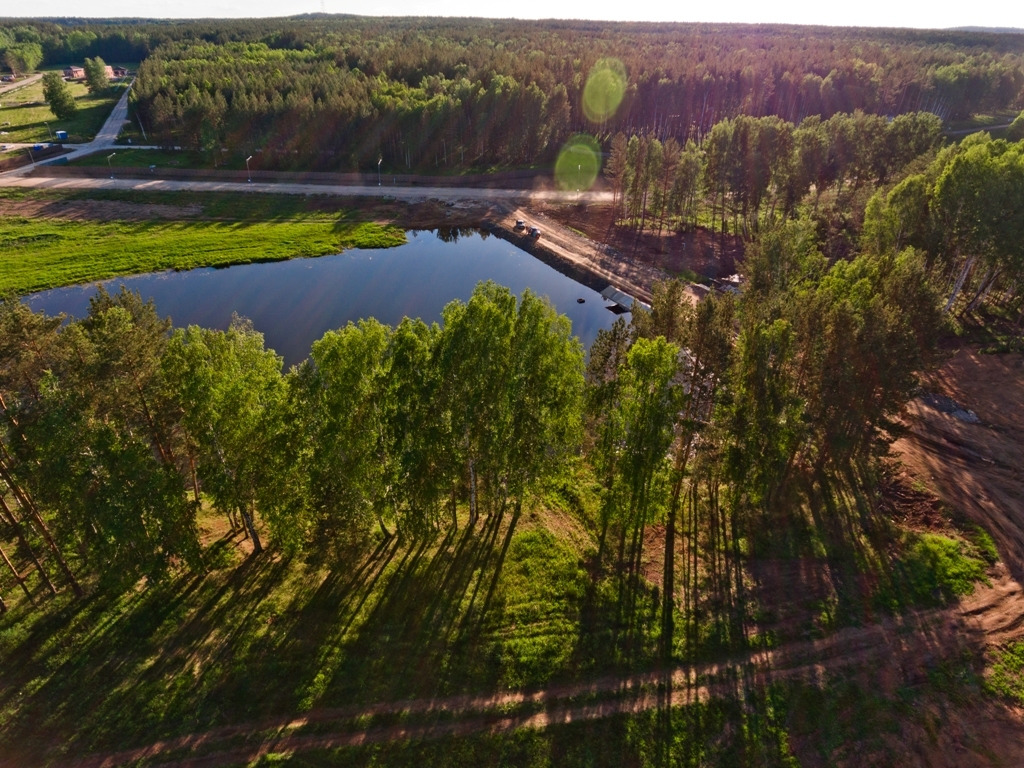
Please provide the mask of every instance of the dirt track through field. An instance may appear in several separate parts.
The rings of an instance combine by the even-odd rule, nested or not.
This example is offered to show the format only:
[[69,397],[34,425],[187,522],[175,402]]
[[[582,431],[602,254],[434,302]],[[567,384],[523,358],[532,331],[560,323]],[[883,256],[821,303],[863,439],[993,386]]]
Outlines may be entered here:
[[[192,768],[210,768],[240,764],[269,754],[296,753],[401,740],[418,740],[477,734],[499,734],[525,728],[535,729],[681,705],[711,697],[732,695],[776,681],[798,679],[814,683],[849,668],[871,669],[878,678],[903,685],[920,683],[934,667],[966,648],[975,651],[1024,637],[1024,589],[999,565],[991,587],[982,588],[956,606],[913,613],[869,626],[844,629],[825,639],[793,643],[776,650],[755,652],[716,664],[677,667],[669,671],[627,676],[608,676],[590,682],[554,686],[540,691],[408,700],[358,707],[315,709],[301,716],[225,726],[158,742],[135,749],[89,756],[62,764],[72,768],[110,768],[143,759]],[[404,717],[413,723],[364,727],[365,719]],[[1006,747],[1024,749],[1023,732],[1018,743]],[[300,732],[313,727],[317,733]]]

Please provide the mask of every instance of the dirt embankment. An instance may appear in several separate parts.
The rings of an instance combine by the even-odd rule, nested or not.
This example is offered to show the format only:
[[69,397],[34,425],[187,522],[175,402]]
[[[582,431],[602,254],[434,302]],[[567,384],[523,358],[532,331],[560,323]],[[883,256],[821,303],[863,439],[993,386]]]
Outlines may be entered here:
[[985,528],[994,537],[1001,556],[1015,579],[1024,582],[1024,393],[1024,354],[985,354],[964,345],[953,352],[947,362],[925,383],[925,393],[908,404],[906,420],[908,434],[894,444],[894,449],[912,476],[935,492],[947,505]]

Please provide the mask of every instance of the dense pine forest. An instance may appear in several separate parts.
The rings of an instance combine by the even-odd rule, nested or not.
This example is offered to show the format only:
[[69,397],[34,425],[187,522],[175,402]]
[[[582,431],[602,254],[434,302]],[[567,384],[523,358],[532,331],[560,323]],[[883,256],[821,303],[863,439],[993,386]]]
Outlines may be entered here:
[[[1021,107],[1023,41],[1020,36],[978,33],[742,26],[615,24],[467,20],[301,17],[286,19],[223,22],[99,24],[70,21],[28,25],[9,22],[0,27],[0,52],[11,67],[66,64],[100,55],[106,62],[141,62],[135,90],[141,124],[152,140],[165,145],[262,153],[265,167],[310,167],[348,170],[375,165],[381,156],[390,167],[525,165],[550,161],[567,138],[578,131],[594,134],[603,145],[617,132],[700,143],[721,120],[774,116],[799,126],[805,119],[860,112],[889,117],[925,110],[945,120]],[[586,106],[585,92],[597,73],[596,89],[613,94],[615,110]]]

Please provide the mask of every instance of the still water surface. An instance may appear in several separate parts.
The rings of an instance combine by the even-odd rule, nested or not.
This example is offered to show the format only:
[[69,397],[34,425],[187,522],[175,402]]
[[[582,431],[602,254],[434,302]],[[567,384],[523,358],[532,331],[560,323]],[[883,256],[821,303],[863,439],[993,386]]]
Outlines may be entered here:
[[[116,292],[122,284],[153,302],[161,316],[170,316],[176,326],[196,325],[225,330],[234,312],[249,319],[265,337],[266,345],[283,356],[287,367],[307,358],[312,343],[328,330],[344,326],[347,322],[372,317],[393,326],[406,316],[423,318],[427,323],[440,321],[442,308],[453,299],[467,300],[478,282],[490,279],[520,295],[525,288],[549,298],[558,311],[570,317],[574,332],[588,349],[600,329],[609,329],[616,318],[600,295],[501,239],[472,232],[448,243],[430,231],[408,232],[408,244],[387,250],[352,250],[336,255],[279,262],[150,274],[104,281],[108,291]],[[89,299],[96,293],[96,284],[50,290],[32,295],[26,300],[33,310],[82,318],[87,312]]]

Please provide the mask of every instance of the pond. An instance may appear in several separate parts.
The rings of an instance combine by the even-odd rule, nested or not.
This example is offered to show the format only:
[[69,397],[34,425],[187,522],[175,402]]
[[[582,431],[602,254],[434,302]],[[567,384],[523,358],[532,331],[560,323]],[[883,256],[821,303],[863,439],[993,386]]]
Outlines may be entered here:
[[[431,231],[410,231],[406,245],[386,250],[351,250],[336,255],[277,262],[148,274],[102,282],[113,293],[122,285],[155,303],[157,311],[180,327],[193,325],[226,330],[233,312],[250,319],[265,336],[266,345],[283,356],[287,367],[307,358],[312,343],[329,330],[344,326],[347,322],[372,317],[393,326],[406,316],[440,322],[442,308],[453,299],[468,300],[477,283],[490,279],[520,295],[526,287],[550,300],[557,310],[571,318],[573,331],[588,349],[600,329],[609,329],[617,317],[598,293],[559,272],[506,241],[477,232],[442,237]],[[32,310],[83,317],[98,284],[53,289],[26,298]]]

